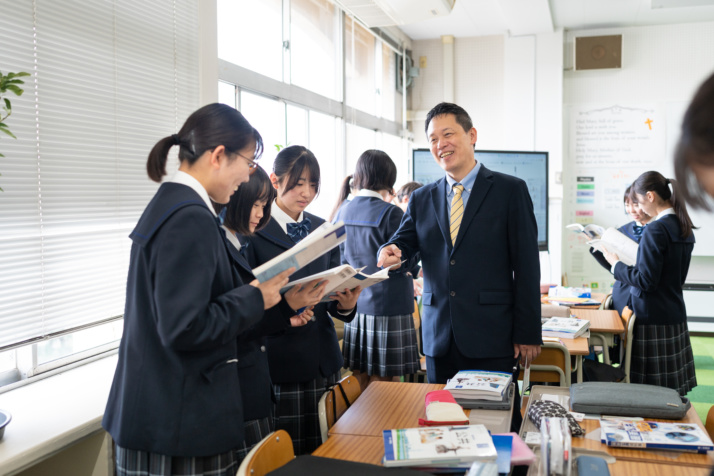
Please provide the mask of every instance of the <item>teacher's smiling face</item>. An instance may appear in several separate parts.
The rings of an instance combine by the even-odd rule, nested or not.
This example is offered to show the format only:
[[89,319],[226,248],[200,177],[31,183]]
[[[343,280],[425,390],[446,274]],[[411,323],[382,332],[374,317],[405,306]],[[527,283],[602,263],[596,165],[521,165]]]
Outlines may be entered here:
[[472,170],[476,163],[474,156],[474,147],[477,137],[477,132],[474,127],[467,131],[457,122],[455,114],[445,114],[434,117],[427,128],[427,137],[429,141],[431,153],[441,168],[456,181],[460,181]]

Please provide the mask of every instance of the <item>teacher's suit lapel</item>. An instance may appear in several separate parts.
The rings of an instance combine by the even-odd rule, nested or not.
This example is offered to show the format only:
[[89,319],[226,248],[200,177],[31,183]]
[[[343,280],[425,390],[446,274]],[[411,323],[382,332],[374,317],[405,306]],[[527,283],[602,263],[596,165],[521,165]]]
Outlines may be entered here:
[[454,247],[454,249],[458,247],[472,222],[475,215],[481,206],[493,183],[493,173],[482,164],[477,176],[470,196],[467,203]]
[[451,246],[451,242],[449,224],[449,219],[446,195],[448,184],[445,178],[442,178],[431,191],[431,199],[437,219],[437,222],[445,241]]

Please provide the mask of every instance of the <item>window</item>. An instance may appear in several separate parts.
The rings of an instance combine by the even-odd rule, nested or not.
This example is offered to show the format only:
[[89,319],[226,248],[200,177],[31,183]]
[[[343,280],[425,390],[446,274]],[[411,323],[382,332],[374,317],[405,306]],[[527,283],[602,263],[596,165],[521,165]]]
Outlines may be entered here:
[[342,121],[332,116],[313,111],[309,111],[309,148],[315,155],[320,165],[321,183],[320,193],[310,206],[308,211],[322,218],[327,219],[337,199],[339,188],[344,177],[343,168],[342,145]]
[[272,171],[273,163],[278,151],[278,146],[282,147],[286,145],[285,120],[285,106],[283,102],[245,91],[240,91],[240,111],[254,128],[258,130],[262,137],[264,146],[264,151],[259,161],[260,165],[269,175]]
[[345,18],[345,40],[346,99],[347,104],[370,114],[375,114],[378,97],[376,93],[376,78],[375,69],[376,65],[375,50],[376,39],[370,32],[351,18]]
[[[197,107],[197,14],[195,3],[127,4],[95,1],[79,3],[51,2],[20,2],[2,12],[0,27],[3,34],[0,62],[4,71],[26,71],[34,74],[25,83],[25,95],[12,99],[13,113],[7,124],[19,139],[2,141],[1,146],[6,158],[0,164],[1,201],[0,274],[0,350],[122,317],[130,245],[128,235],[157,187],[146,175],[146,156],[157,140],[178,130],[184,119]],[[34,347],[32,366],[46,365],[75,352],[84,352],[118,339],[122,323],[44,342]],[[0,371],[18,361],[15,351],[0,354]]]

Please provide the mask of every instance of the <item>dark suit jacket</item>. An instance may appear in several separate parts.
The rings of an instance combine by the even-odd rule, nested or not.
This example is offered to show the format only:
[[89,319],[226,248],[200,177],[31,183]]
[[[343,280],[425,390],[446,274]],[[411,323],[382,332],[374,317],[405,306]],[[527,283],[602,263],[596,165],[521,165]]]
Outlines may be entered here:
[[517,178],[491,171],[482,165],[466,206],[455,245],[451,244],[447,203],[447,183],[445,178],[420,188],[413,193],[399,229],[390,241],[402,250],[403,258],[413,259],[420,251],[424,276],[422,319],[425,355],[439,358],[447,352],[452,332],[459,351],[468,358],[491,358],[513,356],[513,343],[537,345],[541,343],[540,298],[539,288],[540,274],[537,229],[532,202],[525,182]]
[[[376,262],[376,252],[383,243],[387,242],[398,228],[404,214],[400,208],[375,197],[357,196],[338,211],[335,220],[345,222],[347,238],[342,249],[342,261],[356,268],[366,266],[364,273],[371,274],[379,271]],[[390,273],[389,279],[374,285],[362,291],[357,303],[360,313],[383,316],[412,314],[414,310],[414,293],[412,276],[407,274],[407,268],[403,266]]]
[[118,363],[102,424],[119,446],[174,456],[207,456],[235,449],[243,440],[243,412],[238,371],[238,336],[259,321],[263,315],[263,300],[260,291],[252,286],[236,286],[234,270],[224,244],[224,239],[212,214],[198,194],[184,184],[163,183],[147,207],[130,237],[133,241],[127,286],[123,336],[120,344]]
[[[314,313],[315,320],[301,327],[290,327],[279,333],[269,336],[266,340],[271,379],[276,383],[304,382],[331,375],[339,371],[344,363],[333,322],[328,314],[349,323],[355,316],[355,310],[345,317],[337,312],[337,302],[321,303],[315,306]],[[251,267],[255,268],[296,245],[272,217],[267,226],[249,238],[248,259]],[[339,249],[337,247],[291,275],[290,280],[296,280],[341,265]],[[311,221],[311,232],[322,224],[324,220],[314,215],[304,212]]]
[[681,229],[676,215],[667,215],[651,222],[644,229],[638,250],[636,265],[627,267],[622,261],[617,263],[614,270],[615,279],[630,285],[631,300],[636,318],[635,325],[655,324],[668,325],[686,322],[686,310],[683,298],[682,287],[685,282],[695,241],[693,234],[686,238],[681,238]]
[[[612,296],[614,308],[621,314],[625,306],[632,307],[630,299],[630,290],[629,285],[616,279],[612,291]],[[636,242],[639,243],[641,236],[636,236],[634,233],[635,220],[628,223],[618,228],[618,230]],[[612,267],[601,252],[593,248],[590,248],[590,253],[598,262],[602,266],[603,266],[609,273]]]

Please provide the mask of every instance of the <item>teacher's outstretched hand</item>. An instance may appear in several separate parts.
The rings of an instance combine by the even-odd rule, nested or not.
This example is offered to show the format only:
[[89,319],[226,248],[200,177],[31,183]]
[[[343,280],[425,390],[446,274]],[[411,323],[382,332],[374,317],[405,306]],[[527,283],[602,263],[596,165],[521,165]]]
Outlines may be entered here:
[[[378,257],[377,266],[385,268],[397,265],[401,262],[401,257],[402,253],[400,249],[394,244],[390,244],[381,249]],[[395,269],[399,268],[399,266],[396,266]]]

